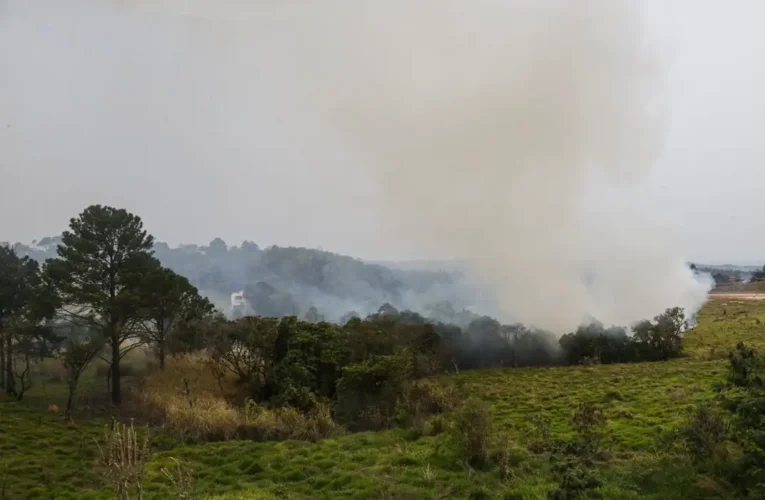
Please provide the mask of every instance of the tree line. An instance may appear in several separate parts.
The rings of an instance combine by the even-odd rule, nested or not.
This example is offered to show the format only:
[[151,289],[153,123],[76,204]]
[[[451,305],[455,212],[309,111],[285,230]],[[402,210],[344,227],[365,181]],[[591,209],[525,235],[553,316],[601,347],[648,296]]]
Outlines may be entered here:
[[605,328],[595,322],[559,339],[551,334],[519,324],[503,325],[493,318],[474,316],[464,327],[431,320],[413,311],[400,311],[388,303],[364,318],[352,314],[341,323],[327,323],[316,309],[301,320],[289,314],[280,318],[253,316],[227,320],[186,278],[167,268],[153,254],[153,237],[145,231],[140,218],[124,210],[94,204],[72,219],[57,248],[57,257],[47,259],[42,266],[8,247],[0,247],[0,380],[7,393],[20,399],[31,384],[30,372],[36,362],[46,357],[59,356],[66,370],[69,388],[68,415],[81,375],[92,361],[100,356],[109,363],[111,401],[117,406],[122,402],[121,361],[131,350],[148,345],[156,351],[158,368],[164,369],[166,354],[202,351],[209,355],[218,374],[233,374],[254,401],[309,410],[318,403],[331,405],[340,419],[351,427],[365,428],[389,424],[394,417],[395,403],[409,381],[432,374],[498,366],[516,367],[561,364],[662,360],[681,355],[681,337],[686,325],[682,309],[673,308],[652,320],[635,325],[631,336],[622,328]]

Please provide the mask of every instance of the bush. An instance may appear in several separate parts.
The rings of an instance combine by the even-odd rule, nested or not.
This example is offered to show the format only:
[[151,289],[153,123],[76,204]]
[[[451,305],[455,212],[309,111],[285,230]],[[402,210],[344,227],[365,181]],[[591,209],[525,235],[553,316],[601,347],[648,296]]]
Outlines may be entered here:
[[271,410],[246,399],[243,409],[230,403],[238,398],[238,387],[233,376],[219,377],[209,370],[209,359],[201,355],[185,355],[168,359],[165,370],[152,372],[145,380],[135,402],[140,412],[168,428],[182,441],[199,442],[228,440],[238,438],[261,440],[276,439],[296,439],[313,440],[333,434],[339,430],[327,405],[315,401],[311,411],[307,415],[291,407]]
[[353,430],[376,430],[389,427],[393,421],[398,397],[403,392],[408,376],[406,365],[410,359],[407,350],[401,349],[395,355],[374,356],[361,363],[352,364],[345,367],[337,386],[337,413],[339,420]]
[[603,446],[604,440],[603,431],[606,421],[603,411],[591,403],[584,403],[579,406],[573,415],[571,421],[572,426],[576,432],[576,436],[569,442],[560,442],[553,447],[554,451],[550,456],[553,476],[558,483],[558,487],[551,490],[548,494],[548,498],[556,500],[563,500],[576,499],[586,495],[593,496],[599,496],[594,490],[601,486],[602,482],[595,474],[593,469],[594,461],[605,456]]
[[438,435],[446,431],[449,427],[449,423],[447,419],[442,415],[434,415],[426,421],[423,427],[423,432],[425,435],[432,436]]
[[536,453],[541,453],[550,450],[553,444],[551,435],[550,422],[549,418],[541,414],[535,414],[527,419],[534,429],[535,438],[528,446],[529,451]]
[[492,454],[492,461],[497,464],[501,478],[506,481],[510,479],[512,472],[512,468],[523,462],[527,456],[523,450],[515,447],[508,435],[502,435],[499,439]]
[[600,459],[604,457],[604,437],[603,430],[606,423],[606,419],[602,410],[591,403],[585,403],[579,405],[572,417],[571,423],[577,434],[576,438],[569,444],[569,452],[577,455],[584,460],[588,461],[596,459]]
[[271,410],[258,405],[251,400],[246,403],[243,414],[245,422],[238,430],[238,437],[261,440],[273,440],[292,439],[313,441],[336,434],[341,430],[333,420],[329,409],[326,405],[318,404],[309,414],[305,414],[294,408],[288,407]]
[[554,461],[552,469],[553,475],[557,480],[560,485],[556,488],[552,489],[548,494],[548,498],[552,500],[572,500],[580,498],[588,494],[591,496],[600,497],[593,491],[603,484],[601,480],[588,468],[582,465],[581,462],[570,456],[565,457],[559,457]]
[[399,426],[406,427],[414,425],[422,427],[430,416],[443,414],[454,409],[458,404],[459,397],[456,388],[451,385],[445,386],[429,380],[422,380],[406,385],[397,400],[395,411],[395,421]]
[[686,447],[694,460],[698,462],[716,458],[725,458],[725,451],[723,446],[728,433],[727,422],[708,405],[700,404],[697,408],[689,421],[682,430],[681,434]]
[[476,398],[469,398],[457,412],[455,416],[455,428],[463,455],[471,465],[480,465],[485,463],[488,453],[488,448],[492,427],[492,418],[490,408],[488,404]]

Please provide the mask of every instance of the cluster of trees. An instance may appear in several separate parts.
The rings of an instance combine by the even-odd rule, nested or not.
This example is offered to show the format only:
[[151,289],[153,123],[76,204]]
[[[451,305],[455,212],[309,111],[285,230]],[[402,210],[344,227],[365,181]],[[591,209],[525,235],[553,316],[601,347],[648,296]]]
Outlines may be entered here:
[[112,401],[118,405],[122,399],[120,362],[131,349],[148,344],[155,346],[162,365],[170,332],[185,324],[211,314],[213,307],[187,279],[166,268],[152,255],[153,239],[144,229],[140,218],[121,209],[94,204],[70,221],[70,230],[63,233],[55,258],[49,258],[41,268],[36,261],[26,256],[21,257],[10,247],[0,248],[0,331],[4,348],[0,356],[4,366],[2,382],[6,392],[20,398],[27,387],[30,364],[39,359],[59,353],[69,373],[70,393],[74,392],[80,375],[89,362],[97,356],[103,356],[110,364]]
[[730,285],[744,283],[751,281],[760,281],[765,280],[765,266],[761,269],[751,266],[739,266],[725,265],[721,266],[707,265],[699,265],[691,264],[691,267],[694,271],[711,275],[716,285]]
[[29,372],[34,360],[50,355],[50,345],[53,339],[51,330],[43,326],[44,322],[52,317],[55,309],[55,300],[44,285],[37,262],[27,257],[19,257],[11,248],[0,246],[0,385],[8,394],[21,398],[29,385]]
[[674,307],[652,321],[645,321],[635,326],[633,337],[628,337],[624,329],[605,329],[599,325],[584,327],[556,342],[555,337],[545,332],[529,329],[522,325],[503,325],[488,316],[475,319],[464,329],[452,324],[433,322],[412,311],[400,311],[385,303],[378,312],[363,319],[355,317],[342,324],[302,321],[293,316],[278,318],[246,317],[234,320],[217,317],[200,321],[178,338],[175,347],[182,351],[204,350],[212,356],[218,376],[233,374],[256,402],[278,406],[292,406],[310,414],[319,404],[334,407],[336,417],[350,429],[365,429],[386,427],[395,421],[397,405],[415,379],[438,373],[496,366],[546,366],[556,364],[576,364],[588,359],[603,363],[660,360],[680,355],[684,318],[682,310]]
[[[406,381],[439,372],[499,366],[535,366],[596,360],[604,363],[666,359],[680,355],[682,333],[686,326],[682,310],[678,308],[635,326],[631,337],[621,328],[606,329],[595,323],[557,340],[553,335],[518,324],[504,326],[494,319],[457,312],[448,302],[435,305],[440,315],[462,321],[464,326],[431,320],[414,311],[399,311],[388,302],[364,319],[352,312],[340,323],[328,323],[316,308],[310,308],[301,321],[290,310],[226,320],[188,279],[163,266],[153,253],[154,238],[146,232],[140,218],[121,209],[96,205],[82,211],[57,243],[57,257],[47,259],[42,267],[32,258],[18,255],[12,248],[0,246],[0,356],[3,388],[20,398],[29,386],[30,367],[37,360],[58,354],[68,372],[70,391],[68,411],[82,371],[98,356],[109,362],[111,398],[116,405],[122,401],[120,362],[129,351],[143,345],[156,349],[159,368],[163,370],[166,353],[205,350],[216,363],[218,373],[233,372],[255,400],[308,409],[318,401],[330,400],[347,423],[362,426],[390,420],[398,394]],[[273,294],[266,285],[257,286],[255,304],[273,305]],[[229,251],[222,242],[210,247],[219,254]]]
[[632,335],[628,335],[626,328],[620,327],[605,328],[601,323],[594,323],[580,327],[576,332],[564,335],[560,339],[563,361],[568,364],[585,363],[615,363],[666,360],[680,356],[683,348],[682,337],[688,326],[682,308],[674,307],[655,317],[653,322],[647,320],[639,322],[632,327]]
[[755,272],[751,274],[751,280],[754,281],[765,281],[765,265],[763,265],[763,267]]

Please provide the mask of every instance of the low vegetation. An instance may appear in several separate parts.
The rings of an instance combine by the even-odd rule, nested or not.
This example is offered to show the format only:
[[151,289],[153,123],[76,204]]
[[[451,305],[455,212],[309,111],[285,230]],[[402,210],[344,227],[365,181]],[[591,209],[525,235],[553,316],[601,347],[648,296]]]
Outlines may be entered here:
[[[172,407],[186,408],[214,400],[230,417],[219,418],[214,410],[198,420],[226,428],[278,428],[274,409],[241,400],[236,376],[216,377],[203,357],[191,355],[170,356],[165,370],[129,378],[128,403],[117,413],[119,423],[130,425],[130,411],[152,415],[151,422],[133,422],[139,433],[148,427],[150,457],[143,480],[144,498],[219,498],[223,499],[294,498],[517,498],[569,498],[596,493],[606,498],[695,498],[744,496],[735,477],[751,474],[758,462],[743,462],[752,431],[721,397],[734,404],[743,404],[732,396],[751,394],[728,380],[730,360],[709,358],[700,349],[688,357],[672,361],[560,367],[500,368],[437,376],[410,387],[398,406],[392,430],[349,433],[336,424],[325,436],[305,434],[284,441],[277,430],[268,434],[210,438],[198,436],[196,427],[176,424],[162,413]],[[46,362],[47,383],[37,383],[21,403],[10,399],[0,403],[0,425],[13,431],[0,435],[0,488],[8,498],[113,498],[113,491],[103,472],[99,447],[113,422],[85,401],[89,392],[105,393],[105,385],[91,366],[82,377],[83,411],[73,424],[46,410],[50,404],[63,405],[68,394],[50,360]],[[708,341],[735,349],[734,318],[713,321],[723,315],[719,304],[712,301],[702,313],[700,326],[686,334],[683,342],[693,345],[702,334]],[[152,354],[135,351],[125,358],[127,364],[141,366]],[[759,302],[746,302],[750,321],[765,314]],[[283,427],[300,430],[304,424],[288,417]],[[151,412],[143,409],[164,401]],[[748,375],[737,382],[757,379]]]

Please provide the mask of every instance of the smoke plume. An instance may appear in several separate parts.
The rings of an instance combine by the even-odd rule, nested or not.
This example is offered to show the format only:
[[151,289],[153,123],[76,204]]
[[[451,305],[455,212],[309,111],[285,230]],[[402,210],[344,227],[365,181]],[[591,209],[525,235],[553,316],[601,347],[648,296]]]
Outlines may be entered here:
[[659,210],[641,204],[636,188],[660,155],[664,130],[660,63],[653,54],[634,1],[550,1],[476,2],[362,2],[341,12],[333,22],[315,27],[293,54],[301,63],[298,90],[304,91],[304,105],[320,114],[358,154],[359,168],[367,169],[380,185],[389,235],[416,243],[425,253],[445,252],[468,263],[497,294],[502,316],[558,332],[569,331],[592,316],[607,324],[628,324],[679,304],[693,314],[704,301],[710,284],[701,281],[687,268],[682,249],[662,223]]
[[[209,152],[203,146],[213,140],[226,155],[208,159],[212,163],[240,162],[238,137],[263,135],[225,118],[239,109],[276,116],[270,128],[304,138],[293,154],[321,169],[332,163],[347,165],[347,178],[326,185],[367,177],[377,188],[385,225],[376,233],[380,239],[415,248],[420,255],[460,259],[494,292],[501,319],[519,321],[557,332],[571,331],[590,317],[607,324],[628,324],[679,305],[694,313],[704,301],[710,284],[698,280],[685,264],[685,252],[661,217],[661,208],[647,205],[639,189],[661,152],[665,123],[662,101],[662,72],[641,22],[638,2],[623,0],[449,0],[265,1],[141,0],[111,3],[81,0],[79,6],[99,12],[98,24],[108,34],[107,19],[149,19],[153,44],[168,36],[167,62],[151,68],[171,90],[160,104],[182,117],[181,96],[195,97],[201,119],[171,119],[168,126],[190,151],[181,158],[192,163]],[[133,29],[129,54],[136,65],[155,49],[141,46],[141,32]],[[249,82],[273,94],[247,100]],[[215,95],[217,107],[201,105]],[[27,2],[15,4],[22,15]],[[210,128],[209,136],[193,135]]]

